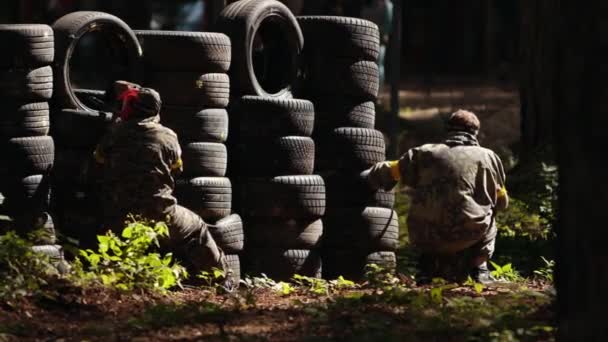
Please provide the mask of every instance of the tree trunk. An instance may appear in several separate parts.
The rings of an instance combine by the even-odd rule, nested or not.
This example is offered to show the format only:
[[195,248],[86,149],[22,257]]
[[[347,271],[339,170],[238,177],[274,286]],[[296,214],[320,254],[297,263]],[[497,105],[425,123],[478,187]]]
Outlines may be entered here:
[[[604,226],[608,220],[608,211],[606,205],[608,198],[608,168],[605,161],[608,120],[608,93],[606,83],[608,76],[608,5],[604,2],[580,2],[572,0],[549,0],[544,2],[559,3],[559,7],[552,9],[559,24],[557,58],[550,58],[549,65],[556,64],[557,68],[552,77],[545,76],[554,82],[555,87],[550,87],[552,96],[533,103],[542,104],[550,101],[556,117],[555,134],[557,138],[557,151],[560,180],[557,234],[558,238],[557,289],[558,294],[559,336],[566,341],[598,341],[608,339],[608,325],[605,321],[608,299],[608,229]],[[539,59],[540,64],[549,58],[550,54],[540,54]],[[547,127],[541,123],[551,122],[542,120],[537,132]]]
[[555,113],[554,99],[555,93],[558,23],[558,8],[559,0],[544,0],[532,1],[522,0],[520,4],[521,16],[520,56],[521,60],[520,73],[520,87],[522,148],[520,152],[523,161],[537,156],[536,151],[545,147],[553,145],[553,120]]

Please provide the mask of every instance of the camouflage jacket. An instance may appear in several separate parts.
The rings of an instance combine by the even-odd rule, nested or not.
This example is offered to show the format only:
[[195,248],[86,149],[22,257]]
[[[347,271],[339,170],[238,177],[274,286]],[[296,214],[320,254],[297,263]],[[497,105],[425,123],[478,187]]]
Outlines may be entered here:
[[172,194],[174,187],[174,173],[181,171],[181,150],[176,134],[171,130],[159,124],[159,115],[141,120],[134,119],[123,122],[116,123],[102,139],[95,152],[96,161],[101,167],[101,198],[103,202],[104,216],[115,218],[123,218],[128,214],[139,214],[151,219],[159,219],[171,213],[176,204],[176,199]]
[[505,174],[501,160],[493,151],[479,146],[475,137],[466,133],[460,132],[451,135],[444,143],[424,145],[410,150],[399,160],[399,170],[401,174],[401,182],[412,189],[412,201],[408,218],[408,228],[410,232],[410,238],[414,244],[431,244],[442,241],[473,241],[481,238],[494,223],[494,212],[497,206],[507,205],[497,199],[505,186]]

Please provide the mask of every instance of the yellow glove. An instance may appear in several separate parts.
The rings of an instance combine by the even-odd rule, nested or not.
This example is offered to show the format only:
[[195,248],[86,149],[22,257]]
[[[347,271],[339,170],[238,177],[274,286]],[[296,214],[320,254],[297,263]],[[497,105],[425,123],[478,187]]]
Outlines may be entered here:
[[377,163],[373,166],[367,172],[367,179],[369,184],[372,189],[383,189],[387,191],[391,189],[396,185],[400,178],[399,161],[386,161]]

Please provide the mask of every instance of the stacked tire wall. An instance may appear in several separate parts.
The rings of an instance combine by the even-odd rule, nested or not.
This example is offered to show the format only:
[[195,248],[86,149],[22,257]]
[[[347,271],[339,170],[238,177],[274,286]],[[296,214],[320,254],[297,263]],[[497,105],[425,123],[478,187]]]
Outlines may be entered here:
[[340,275],[357,279],[363,276],[366,264],[373,263],[389,269],[395,269],[396,260],[394,252],[398,245],[398,221],[396,213],[392,210],[394,202],[394,193],[370,189],[365,178],[360,175],[362,171],[385,159],[385,143],[383,134],[375,129],[375,103],[378,94],[379,76],[377,62],[379,47],[379,33],[376,24],[353,17],[298,17],[306,42],[300,85],[297,94],[314,102],[317,113],[314,134],[317,144],[316,171],[324,177],[327,185],[327,210],[324,218],[325,230],[323,241],[324,277],[334,278]]
[[63,258],[61,247],[55,244],[56,240],[53,220],[49,213],[51,189],[50,180],[55,154],[55,147],[53,139],[49,134],[50,126],[48,102],[53,95],[53,71],[51,65],[54,59],[54,39],[53,30],[48,25],[26,24],[17,25],[0,25],[0,40],[5,48],[0,57],[0,100],[2,107],[0,118],[0,191],[4,198],[2,205],[3,214],[11,218],[10,228],[24,235],[36,230],[43,234],[35,234],[33,242],[38,250],[59,256],[57,263]]
[[98,182],[93,159],[93,153],[101,138],[111,126],[112,114],[103,105],[104,90],[77,89],[73,82],[74,74],[72,58],[82,37],[90,33],[95,32],[120,43],[119,48],[126,53],[126,69],[129,74],[124,76],[126,80],[137,81],[139,77],[141,47],[132,30],[120,19],[107,13],[82,11],[68,14],[58,19],[52,26],[56,39],[55,49],[56,61],[54,70],[55,74],[55,92],[51,116],[51,133],[57,142],[56,163],[53,176],[53,188],[52,207],[58,218],[58,227],[64,235],[77,239],[82,246],[93,247],[97,244],[96,235],[104,233],[99,214]]
[[303,47],[302,33],[293,14],[280,2],[273,0],[242,0],[227,6],[222,12],[218,21],[218,30],[228,35],[232,42],[232,64],[229,72],[232,82],[232,105],[230,109],[231,129],[229,144],[232,156],[230,175],[236,190],[235,205],[243,217],[245,224],[246,248],[244,263],[245,271],[252,275],[265,274],[274,279],[286,280],[297,274],[319,278],[322,271],[319,244],[323,229],[321,218],[325,211],[325,185],[322,177],[313,174],[314,166],[315,143],[311,138],[314,122],[314,107],[310,101],[293,99],[292,92],[298,69],[297,61]]
[[228,155],[225,143],[228,137],[229,122],[226,108],[229,104],[230,80],[227,74],[231,63],[231,41],[226,35],[218,33],[159,31],[135,31],[143,49],[144,85],[159,91],[163,104],[160,121],[177,133],[182,149],[183,173],[176,181],[175,194],[179,204],[183,205],[198,214],[207,222],[215,224],[211,232],[219,246],[227,255],[227,259],[237,279],[240,277],[240,255],[244,242],[242,221],[239,215],[232,214],[232,183],[226,176],[228,161]]

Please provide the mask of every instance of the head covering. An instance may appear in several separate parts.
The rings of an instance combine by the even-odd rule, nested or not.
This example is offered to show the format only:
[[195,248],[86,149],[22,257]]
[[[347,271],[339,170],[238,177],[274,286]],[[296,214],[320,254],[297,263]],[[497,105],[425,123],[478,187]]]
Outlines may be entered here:
[[475,135],[477,134],[480,128],[480,122],[476,115],[472,112],[460,109],[449,116],[447,123],[447,127],[448,131],[460,131],[469,133]]
[[111,89],[112,93],[110,96],[112,96],[118,101],[120,105],[117,111],[116,115],[124,121],[134,118],[146,118],[156,116],[160,111],[162,104],[159,93],[150,88],[143,88],[137,84],[121,80],[114,83]]

